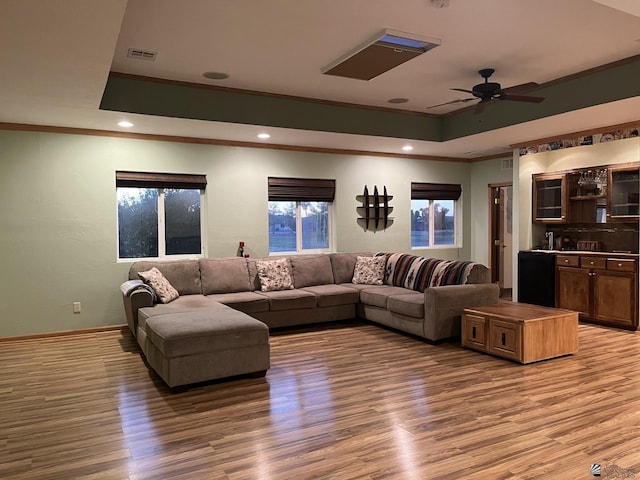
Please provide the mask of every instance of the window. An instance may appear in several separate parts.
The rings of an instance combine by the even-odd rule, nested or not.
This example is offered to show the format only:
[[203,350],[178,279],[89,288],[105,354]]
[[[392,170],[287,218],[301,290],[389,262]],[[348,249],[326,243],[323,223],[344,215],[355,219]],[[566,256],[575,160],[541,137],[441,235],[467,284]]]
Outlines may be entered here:
[[411,248],[447,246],[458,246],[457,222],[458,218],[458,201],[461,194],[461,186],[449,184],[411,183]]
[[116,180],[118,215],[118,259],[141,258],[161,258],[180,255],[201,255],[203,250],[202,243],[202,211],[201,207],[203,191],[206,186],[206,178],[201,175],[153,174],[134,172],[116,172]]
[[269,253],[324,251],[331,251],[331,212],[335,189],[335,180],[298,179],[270,177],[268,186],[269,198],[268,208],[269,224]]

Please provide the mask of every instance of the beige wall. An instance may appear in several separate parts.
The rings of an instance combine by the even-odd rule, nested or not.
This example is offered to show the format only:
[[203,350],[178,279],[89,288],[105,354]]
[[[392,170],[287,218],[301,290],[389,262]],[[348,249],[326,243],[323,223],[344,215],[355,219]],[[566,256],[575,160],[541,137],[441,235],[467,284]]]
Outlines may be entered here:
[[[477,202],[487,202],[484,193],[476,196],[470,180],[471,164],[413,160],[409,159],[294,152],[236,147],[227,147],[66,134],[0,131],[0,263],[2,267],[0,278],[0,337],[124,324],[119,285],[125,280],[129,264],[117,262],[117,215],[115,189],[115,170],[152,171],[207,174],[208,184],[204,205],[209,257],[235,255],[238,241],[243,239],[251,256],[265,256],[268,250],[267,223],[267,176],[290,176],[336,178],[335,219],[335,238],[337,251],[410,251],[410,185],[411,181],[461,183],[463,191],[463,246],[459,249],[416,250],[418,254],[449,259],[473,259],[472,207],[482,211]],[[384,232],[364,232],[357,223],[356,198],[365,185],[386,185],[392,200],[394,224]],[[490,182],[492,164],[473,168],[482,172],[484,182]],[[72,314],[73,301],[82,302],[82,313]]]

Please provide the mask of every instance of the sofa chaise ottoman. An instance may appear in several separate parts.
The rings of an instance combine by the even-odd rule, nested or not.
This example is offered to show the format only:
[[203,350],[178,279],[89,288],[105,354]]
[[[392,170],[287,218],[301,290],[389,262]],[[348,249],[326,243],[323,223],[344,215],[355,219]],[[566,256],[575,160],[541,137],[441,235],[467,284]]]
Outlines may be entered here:
[[[245,313],[200,295],[183,295],[169,303],[143,306],[137,309],[135,335],[147,362],[165,382],[171,388],[179,386],[247,374],[263,376],[270,367],[269,329],[267,325]],[[167,273],[171,277],[177,273],[184,274],[184,270],[190,270],[193,265],[175,264],[167,266]],[[123,283],[123,288],[140,289],[136,281]],[[181,289],[188,288],[181,284]]]

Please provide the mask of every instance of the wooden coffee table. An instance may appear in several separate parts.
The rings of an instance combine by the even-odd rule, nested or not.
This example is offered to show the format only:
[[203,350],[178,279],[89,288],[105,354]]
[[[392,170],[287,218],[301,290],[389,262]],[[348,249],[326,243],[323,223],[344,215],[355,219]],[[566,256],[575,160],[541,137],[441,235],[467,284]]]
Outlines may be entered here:
[[575,353],[578,351],[578,313],[573,311],[512,302],[502,302],[496,304],[464,309],[462,317],[462,346],[519,362],[524,364]]

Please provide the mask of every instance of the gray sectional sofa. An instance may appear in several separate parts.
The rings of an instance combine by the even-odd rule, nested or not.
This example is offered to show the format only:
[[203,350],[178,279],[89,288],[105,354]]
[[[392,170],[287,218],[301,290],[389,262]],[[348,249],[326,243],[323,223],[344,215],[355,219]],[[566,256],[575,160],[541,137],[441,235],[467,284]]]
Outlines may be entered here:
[[[426,287],[422,292],[406,287],[420,285],[419,281],[434,275],[432,266],[442,261],[402,254],[387,255],[387,269],[382,285],[353,284],[354,270],[358,256],[371,256],[371,253],[334,253],[313,255],[293,255],[289,257],[294,289],[262,292],[256,259],[239,257],[170,261],[139,261],[130,265],[129,280],[121,286],[127,322],[149,363],[170,387],[241,374],[266,371],[269,367],[268,329],[273,328],[360,318],[391,327],[435,342],[460,335],[460,318],[463,308],[498,302],[498,286],[490,283],[489,269],[483,265],[459,262],[464,268],[453,272],[457,284]],[[138,280],[138,273],[156,267],[178,292],[179,297],[167,304],[154,303],[153,292]],[[447,262],[448,267],[456,267],[456,262]]]

